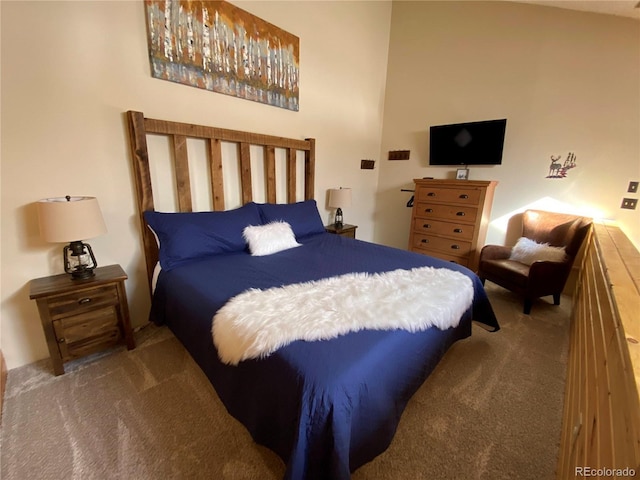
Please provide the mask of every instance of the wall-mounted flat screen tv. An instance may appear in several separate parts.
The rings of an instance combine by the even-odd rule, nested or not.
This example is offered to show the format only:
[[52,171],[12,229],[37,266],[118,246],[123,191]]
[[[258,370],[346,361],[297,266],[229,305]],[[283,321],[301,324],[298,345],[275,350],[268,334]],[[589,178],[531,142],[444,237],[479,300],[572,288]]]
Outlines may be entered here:
[[502,163],[502,158],[506,126],[506,119],[492,120],[433,126],[430,127],[429,165],[498,165]]

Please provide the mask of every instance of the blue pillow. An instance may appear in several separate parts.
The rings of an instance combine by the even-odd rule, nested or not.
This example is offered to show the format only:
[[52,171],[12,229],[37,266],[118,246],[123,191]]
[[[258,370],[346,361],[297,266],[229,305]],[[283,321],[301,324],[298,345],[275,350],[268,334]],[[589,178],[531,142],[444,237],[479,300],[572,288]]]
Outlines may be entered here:
[[324,233],[325,229],[316,204],[316,200],[308,200],[291,204],[258,204],[263,224],[279,221],[283,221],[287,223],[291,226],[296,238],[298,238],[317,233]]
[[159,258],[161,267],[165,270],[170,270],[186,261],[213,255],[245,250],[246,243],[243,237],[243,229],[250,225],[261,225],[261,219],[257,204],[251,202],[237,209],[225,211],[177,213],[166,213],[151,211],[144,212],[144,217],[147,223],[157,236],[159,243]]

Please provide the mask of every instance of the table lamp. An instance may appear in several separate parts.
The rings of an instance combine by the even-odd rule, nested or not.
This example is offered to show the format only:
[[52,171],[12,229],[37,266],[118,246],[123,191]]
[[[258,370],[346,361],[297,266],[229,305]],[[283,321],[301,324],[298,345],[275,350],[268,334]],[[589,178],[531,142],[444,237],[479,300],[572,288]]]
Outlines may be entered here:
[[98,266],[90,245],[81,240],[95,237],[107,232],[106,226],[96,197],[76,196],[61,197],[41,199],[37,203],[41,238],[48,242],[71,242],[63,248],[63,259],[65,272],[69,274],[76,280],[86,279],[94,276],[94,269]]
[[336,208],[335,221],[335,226],[337,230],[343,228],[343,214],[342,209],[351,206],[351,188],[341,188],[337,189],[330,189],[329,192],[328,206],[331,208]]

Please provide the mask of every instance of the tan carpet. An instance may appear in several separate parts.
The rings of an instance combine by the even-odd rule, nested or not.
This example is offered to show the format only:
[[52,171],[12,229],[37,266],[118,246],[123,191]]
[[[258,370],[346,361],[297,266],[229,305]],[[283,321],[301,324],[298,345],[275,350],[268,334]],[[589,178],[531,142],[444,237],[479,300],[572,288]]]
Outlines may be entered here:
[[[227,413],[207,380],[177,340],[167,329],[149,326],[137,334],[138,348],[129,352],[124,347],[68,364],[66,375],[54,377],[48,359],[9,372],[0,439],[1,479],[48,479],[278,479],[283,477],[284,465],[273,452],[254,443],[244,428]],[[560,433],[566,362],[570,298],[563,298],[560,308],[543,301],[535,302],[531,316],[522,316],[520,299],[508,292],[487,282],[487,289],[503,329],[492,334],[474,326],[473,336],[456,344],[409,403],[389,450],[354,473],[353,480],[478,479],[554,479]]]

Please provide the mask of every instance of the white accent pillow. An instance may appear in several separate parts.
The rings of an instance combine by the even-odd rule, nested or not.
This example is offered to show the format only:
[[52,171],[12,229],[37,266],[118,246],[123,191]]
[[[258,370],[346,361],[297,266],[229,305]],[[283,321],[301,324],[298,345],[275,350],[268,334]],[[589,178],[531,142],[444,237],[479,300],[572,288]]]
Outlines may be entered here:
[[561,262],[565,260],[566,256],[565,247],[554,247],[546,243],[541,244],[525,237],[521,237],[513,248],[509,259],[515,261],[528,265],[530,265],[536,261],[542,261]]
[[280,221],[276,221],[264,225],[256,226],[246,226],[243,232],[243,236],[249,246],[250,251],[253,256],[263,256],[275,253],[301,245],[296,240],[291,227],[287,222]]

